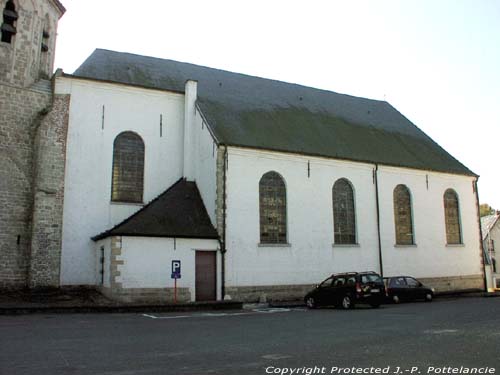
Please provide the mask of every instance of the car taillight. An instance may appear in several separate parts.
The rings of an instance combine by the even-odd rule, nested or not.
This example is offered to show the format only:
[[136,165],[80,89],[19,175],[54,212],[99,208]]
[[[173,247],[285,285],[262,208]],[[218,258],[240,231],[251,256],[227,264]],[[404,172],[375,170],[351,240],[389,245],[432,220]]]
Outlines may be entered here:
[[356,292],[358,293],[362,293],[362,289],[360,283],[356,283]]

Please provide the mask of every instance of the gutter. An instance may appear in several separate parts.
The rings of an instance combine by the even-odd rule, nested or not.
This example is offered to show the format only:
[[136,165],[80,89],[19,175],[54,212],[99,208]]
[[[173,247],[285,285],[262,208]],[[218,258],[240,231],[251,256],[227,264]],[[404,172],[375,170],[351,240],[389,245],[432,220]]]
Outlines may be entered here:
[[223,172],[222,201],[222,229],[221,252],[221,298],[224,299],[225,295],[225,254],[227,250],[226,247],[226,211],[227,207],[226,202],[227,193],[226,195],[227,165],[227,158],[228,154],[226,145],[224,145],[223,164]]
[[378,186],[378,165],[376,162],[375,167],[375,168],[373,172],[375,188],[376,198],[376,212],[377,230],[378,244],[379,260],[380,276],[382,277],[384,276],[383,271],[383,260],[382,251],[381,238],[380,215],[379,193]]
[[479,196],[477,184],[478,180],[479,177],[476,177],[473,182],[473,186],[475,194],[476,200],[476,208],[478,224],[479,238],[481,254],[482,259],[483,263],[483,274],[484,292],[488,292],[487,280],[486,275],[486,262],[484,248],[483,238],[481,225],[480,210]]

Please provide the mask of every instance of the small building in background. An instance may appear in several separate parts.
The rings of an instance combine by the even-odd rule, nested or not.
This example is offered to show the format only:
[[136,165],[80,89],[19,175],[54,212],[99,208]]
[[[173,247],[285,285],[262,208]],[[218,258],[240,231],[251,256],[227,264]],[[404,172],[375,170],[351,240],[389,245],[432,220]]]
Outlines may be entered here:
[[488,291],[495,289],[500,289],[500,264],[498,263],[500,251],[496,250],[499,245],[500,247],[500,211],[496,211],[496,213],[492,215],[488,215],[481,218],[481,225],[483,240],[483,246],[485,254],[485,266]]

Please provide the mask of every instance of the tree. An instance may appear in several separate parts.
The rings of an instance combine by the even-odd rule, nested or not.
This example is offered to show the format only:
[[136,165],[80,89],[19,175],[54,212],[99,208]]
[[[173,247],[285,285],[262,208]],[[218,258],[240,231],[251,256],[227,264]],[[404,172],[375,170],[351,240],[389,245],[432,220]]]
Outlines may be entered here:
[[481,217],[495,214],[495,209],[494,209],[489,205],[485,203],[484,204],[480,204],[480,215]]

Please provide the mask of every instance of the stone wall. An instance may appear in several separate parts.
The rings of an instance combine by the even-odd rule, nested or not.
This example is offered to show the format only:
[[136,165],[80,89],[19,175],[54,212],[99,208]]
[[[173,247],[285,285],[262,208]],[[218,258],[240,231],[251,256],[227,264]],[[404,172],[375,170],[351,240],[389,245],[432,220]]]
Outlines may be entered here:
[[[39,127],[50,129],[49,119],[41,125],[43,118],[52,102],[52,93],[50,82],[39,78],[47,78],[52,74],[58,21],[64,11],[51,0],[40,0],[34,1],[14,0],[18,18],[14,25],[17,31],[10,43],[0,42],[0,288],[17,288],[27,286],[29,277],[34,194],[35,140]],[[42,261],[43,256],[36,259],[36,267],[32,268],[36,272],[36,277],[53,272],[53,263]],[[51,202],[37,200],[40,215],[46,214],[45,210],[52,210]],[[39,251],[49,244],[43,236],[38,238],[34,256],[42,255]],[[36,285],[51,286],[58,285],[58,277],[52,277]],[[49,130],[46,134],[45,145],[58,144],[59,140],[50,136],[54,135]],[[51,213],[45,225],[53,231],[57,230]],[[46,171],[53,168],[56,173],[60,173],[60,160],[46,167]],[[0,8],[3,13],[7,0],[0,0]],[[42,41],[47,48],[42,50]],[[52,175],[52,170],[47,176]]]
[[33,156],[34,142],[37,129],[41,122],[43,114],[51,103],[51,94],[45,91],[40,91],[17,88],[0,84],[0,288],[11,287],[26,287],[29,265],[29,253],[31,238],[31,227],[33,196]]
[[[19,17],[15,24],[17,32],[10,43],[0,42],[0,82],[19,87],[28,87],[39,79],[49,77],[53,69],[58,19],[62,14],[51,1],[27,1],[15,1],[17,13]],[[0,0],[0,8],[2,12],[5,6],[6,0]],[[43,29],[50,34],[48,38],[42,37]],[[41,51],[42,40],[49,50]]]
[[42,121],[37,132],[35,146],[35,168],[34,172],[35,178],[31,253],[29,281],[29,287],[55,287],[60,285],[60,266],[62,239],[64,188],[64,180],[66,147],[69,113],[70,95],[55,95],[52,108]]

